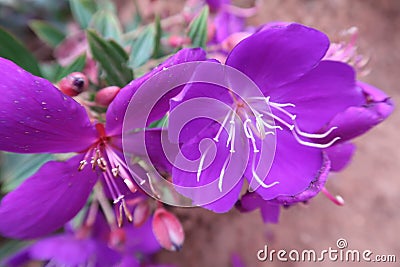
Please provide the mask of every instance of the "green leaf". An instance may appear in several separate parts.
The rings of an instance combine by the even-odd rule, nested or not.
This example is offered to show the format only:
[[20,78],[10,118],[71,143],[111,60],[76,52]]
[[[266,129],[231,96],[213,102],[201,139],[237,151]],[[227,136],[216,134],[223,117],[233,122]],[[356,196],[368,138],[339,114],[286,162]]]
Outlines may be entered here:
[[16,253],[25,247],[32,243],[32,242],[23,241],[15,240],[10,240],[6,242],[7,243],[1,245],[0,248],[0,260],[3,259],[4,259]]
[[53,48],[60,44],[65,38],[65,37],[64,33],[60,31],[60,30],[44,21],[36,20],[32,20],[29,25],[30,27],[41,40],[48,45]]
[[92,18],[93,14],[97,11],[97,7],[95,2],[92,0],[70,0],[70,5],[71,11],[75,20],[79,23],[82,29],[86,29],[88,27],[89,23]]
[[38,62],[34,56],[25,48],[23,44],[19,41],[12,35],[2,28],[0,26],[0,57],[3,57],[13,61],[18,65],[23,68],[27,71],[37,76],[42,76],[39,68]]
[[113,39],[118,42],[120,41],[122,33],[122,27],[118,19],[115,14],[109,11],[99,10],[101,11],[96,12],[93,17],[90,23],[90,28],[96,29],[99,34],[103,37],[107,39]]
[[57,77],[59,72],[61,71],[62,67],[56,62],[44,62],[42,63],[41,63],[40,67],[42,75],[42,77],[54,83],[58,82]]
[[75,59],[69,66],[65,67],[61,67],[57,73],[56,78],[55,76],[55,81],[59,81],[60,80],[64,77],[73,72],[82,72],[83,68],[84,69],[86,61],[86,55],[84,54]]
[[4,152],[2,156],[2,167],[0,171],[0,179],[3,183],[2,190],[4,192],[9,192],[16,188],[20,184],[27,178],[34,174],[43,164],[55,158],[49,154],[18,154],[14,153]]
[[153,54],[155,45],[155,29],[154,25],[149,25],[141,32],[137,38],[133,41],[129,61],[129,66],[134,69],[141,66],[149,60]]
[[104,71],[106,75],[106,80],[109,85],[115,85],[121,87],[125,86],[128,83],[133,79],[133,71],[127,66],[128,56],[124,50],[119,44],[112,40],[106,40],[99,36],[96,32],[92,30],[87,30],[87,37],[92,54],[95,60],[99,63],[101,67]]
[[159,16],[156,16],[155,23],[155,36],[154,47],[153,58],[158,58],[162,56],[161,45],[162,30],[160,18]]
[[193,48],[194,47],[200,47],[204,48],[206,47],[207,37],[207,24],[209,12],[208,6],[205,6],[197,17],[193,20],[189,26],[188,36],[191,40]]

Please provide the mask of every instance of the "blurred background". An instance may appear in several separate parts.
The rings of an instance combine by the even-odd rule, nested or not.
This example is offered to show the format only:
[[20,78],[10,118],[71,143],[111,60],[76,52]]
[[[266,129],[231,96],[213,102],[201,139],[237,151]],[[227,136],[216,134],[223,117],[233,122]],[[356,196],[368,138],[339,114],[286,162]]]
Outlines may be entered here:
[[[201,209],[173,209],[184,225],[186,236],[185,244],[180,252],[161,252],[156,256],[158,262],[193,267],[204,266],[217,267],[232,266],[232,255],[238,256],[245,266],[310,266],[312,263],[278,262],[266,262],[262,263],[257,260],[257,251],[268,245],[269,249],[280,249],[291,250],[314,249],[318,251],[331,247],[336,248],[336,242],[340,237],[347,240],[349,249],[370,250],[375,254],[396,254],[398,263],[400,260],[400,139],[397,131],[400,126],[400,113],[396,110],[386,122],[354,141],[358,148],[350,165],[342,172],[331,176],[326,186],[332,193],[341,195],[347,203],[342,207],[336,206],[323,195],[318,196],[307,205],[298,205],[282,211],[279,225],[264,225],[258,211],[242,214],[234,210],[226,214],[217,214]],[[371,70],[369,74],[361,79],[383,90],[392,97],[395,103],[400,103],[400,0],[263,0],[257,15],[249,19],[249,24],[258,25],[272,21],[294,21],[323,30],[334,42],[340,40],[340,32],[355,25],[359,30],[359,52],[370,59],[367,68]],[[22,1],[0,0],[0,25],[5,26],[25,41],[39,58],[45,59],[51,56],[48,51],[25,26],[31,18],[58,21],[68,19],[64,14],[68,7],[67,1]],[[184,1],[170,0],[159,1],[139,0],[140,5],[145,5],[149,2],[158,2],[157,9],[170,14],[180,12]],[[129,16],[133,0],[117,1],[122,19]],[[364,266],[364,263],[325,262],[315,263],[315,266]],[[254,0],[232,1],[239,7],[248,7],[254,5]],[[396,263],[382,263],[378,266],[400,266]],[[375,266],[373,262],[368,266]]]

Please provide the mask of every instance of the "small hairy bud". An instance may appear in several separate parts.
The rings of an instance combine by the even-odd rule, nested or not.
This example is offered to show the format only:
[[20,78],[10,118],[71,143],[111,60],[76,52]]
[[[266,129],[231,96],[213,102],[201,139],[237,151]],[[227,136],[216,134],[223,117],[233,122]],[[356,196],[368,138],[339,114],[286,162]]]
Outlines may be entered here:
[[121,90],[120,87],[116,86],[109,86],[99,90],[95,97],[95,102],[99,105],[103,106],[107,106],[112,102],[115,97],[119,92]]
[[89,83],[87,77],[83,73],[77,72],[73,72],[67,76],[62,79],[59,83],[59,89],[65,94],[69,96],[76,96],[85,91],[88,87]]

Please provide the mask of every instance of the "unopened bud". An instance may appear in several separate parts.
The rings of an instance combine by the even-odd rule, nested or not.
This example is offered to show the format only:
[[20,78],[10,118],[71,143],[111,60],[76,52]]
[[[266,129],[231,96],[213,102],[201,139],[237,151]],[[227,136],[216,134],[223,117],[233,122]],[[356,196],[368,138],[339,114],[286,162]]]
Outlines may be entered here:
[[244,39],[250,36],[251,34],[247,32],[236,32],[227,37],[226,39],[222,41],[221,45],[224,50],[229,52],[240,42]]
[[176,35],[171,35],[168,40],[168,44],[173,47],[180,47],[184,45],[190,44],[191,42],[190,38],[186,37],[184,37]]
[[159,208],[155,211],[152,223],[153,232],[160,245],[164,248],[171,251],[176,251],[180,250],[184,241],[184,235],[183,228],[179,220],[176,216],[162,208]]
[[118,248],[124,245],[125,243],[126,238],[126,234],[123,228],[115,228],[117,229],[113,229],[110,233],[109,240],[109,246],[113,248]]
[[110,87],[106,87],[98,91],[95,97],[95,102],[99,105],[104,106],[108,106],[113,100],[119,92],[121,90],[120,87],[116,86],[108,86]]
[[87,89],[89,84],[87,77],[82,73],[78,72],[74,72],[60,80],[59,85],[60,90],[65,94],[69,96],[76,96],[78,95]]
[[133,213],[133,222],[134,226],[139,227],[145,222],[146,222],[150,214],[150,208],[148,203],[144,201],[142,202],[140,202],[136,207]]

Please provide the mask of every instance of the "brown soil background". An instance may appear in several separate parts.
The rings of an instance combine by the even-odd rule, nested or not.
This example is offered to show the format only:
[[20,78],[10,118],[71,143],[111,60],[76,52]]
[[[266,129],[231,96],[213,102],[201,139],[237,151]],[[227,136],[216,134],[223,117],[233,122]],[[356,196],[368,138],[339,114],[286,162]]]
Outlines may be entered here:
[[[396,109],[394,114],[386,121],[362,137],[355,140],[358,149],[352,163],[345,171],[331,176],[326,186],[331,192],[341,194],[347,203],[342,207],[336,206],[322,195],[318,196],[308,205],[298,205],[282,212],[279,225],[264,225],[257,211],[247,214],[232,211],[226,214],[216,214],[202,209],[175,209],[183,222],[186,233],[186,239],[182,251],[175,253],[165,251],[158,254],[156,259],[161,263],[171,263],[183,267],[218,267],[231,266],[231,255],[236,252],[248,267],[263,266],[399,266],[400,256],[400,184],[399,173],[400,159],[398,130],[400,125],[400,114]],[[400,57],[400,0],[264,0],[259,14],[250,20],[253,25],[277,20],[284,21],[294,21],[318,28],[334,39],[341,30],[354,26],[358,27],[360,32],[359,45],[360,52],[370,57],[371,74],[361,79],[386,91],[393,98],[395,103],[400,103],[399,73]],[[291,250],[314,249],[318,251],[331,247],[336,249],[336,241],[340,238],[346,238],[349,249],[369,249],[376,254],[396,254],[398,263],[348,263],[338,262],[302,263],[258,262],[256,252],[267,244],[270,249],[282,249]],[[249,1],[235,1],[239,6],[248,6]],[[168,4],[179,5],[177,1],[168,1]]]

